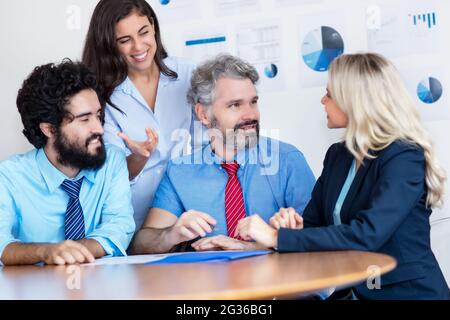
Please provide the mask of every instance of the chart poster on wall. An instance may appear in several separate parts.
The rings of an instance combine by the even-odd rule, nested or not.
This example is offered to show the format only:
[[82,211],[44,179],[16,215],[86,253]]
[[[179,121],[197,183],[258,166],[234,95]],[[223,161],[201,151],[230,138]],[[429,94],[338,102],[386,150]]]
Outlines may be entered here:
[[261,0],[215,0],[214,7],[216,17],[234,16],[235,15],[250,14],[261,12],[263,9],[262,5]]
[[299,6],[310,5],[314,4],[314,5],[323,3],[323,0],[273,0],[274,4],[274,7],[284,7]]
[[326,85],[327,81],[327,73],[329,66],[334,59],[345,52],[345,12],[329,12],[325,13],[303,16],[298,19],[299,31],[298,39],[299,43],[298,57],[300,60],[300,80],[302,87],[306,88]]
[[183,56],[188,59],[198,64],[202,63],[205,60],[213,58],[219,54],[224,53],[229,53],[229,38],[224,28],[208,28],[209,32],[206,32],[202,29],[188,33],[184,36],[183,49]]
[[450,18],[450,14],[434,1],[424,1],[420,3],[412,3],[409,1],[402,1],[397,3],[381,4],[374,4],[369,7],[367,16],[368,22],[368,45],[370,51],[377,52],[382,54],[389,58],[394,58],[414,54],[432,54],[442,52],[445,44],[443,30],[444,22]]
[[418,67],[414,70],[401,70],[408,89],[416,102],[422,115],[424,121],[433,121],[450,120],[450,109],[448,92],[449,86],[449,69],[435,66],[431,67],[423,67]]
[[282,60],[281,25],[281,21],[273,21],[240,25],[236,31],[236,35],[237,55],[255,66],[260,75],[259,88],[265,91],[280,91],[286,89],[286,71],[285,66]]
[[198,0],[147,0],[152,7],[155,11],[159,20],[163,23],[179,23],[202,18],[201,9],[200,5]]

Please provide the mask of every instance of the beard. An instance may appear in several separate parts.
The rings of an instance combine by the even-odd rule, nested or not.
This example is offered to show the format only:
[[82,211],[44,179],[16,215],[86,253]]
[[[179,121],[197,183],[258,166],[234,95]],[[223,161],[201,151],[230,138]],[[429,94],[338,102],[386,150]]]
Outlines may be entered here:
[[[106,158],[106,152],[103,140],[101,135],[95,134],[88,138],[82,147],[79,143],[70,141],[59,129],[54,143],[54,147],[58,154],[58,160],[62,165],[83,170],[96,170],[104,165]],[[96,139],[98,138],[101,144],[96,150],[94,154],[90,154],[88,150],[88,146],[91,141]]]
[[[227,129],[223,137],[224,133],[220,131],[217,119],[213,118],[211,122],[211,128],[218,130],[221,132],[223,144],[226,149],[231,149],[240,150],[253,148],[259,141],[260,125],[258,120],[251,120],[243,122],[238,124],[232,129]],[[255,131],[248,133],[244,133],[243,128],[247,126],[255,126]]]

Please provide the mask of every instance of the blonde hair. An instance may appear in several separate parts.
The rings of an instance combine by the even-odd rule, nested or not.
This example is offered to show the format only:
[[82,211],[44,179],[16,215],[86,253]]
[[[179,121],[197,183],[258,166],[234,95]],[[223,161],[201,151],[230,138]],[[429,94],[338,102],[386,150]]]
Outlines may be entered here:
[[418,110],[394,65],[379,54],[360,54],[344,55],[334,60],[329,69],[329,86],[331,97],[336,103],[348,116],[348,124],[345,134],[345,142],[348,149],[358,161],[362,162],[364,158],[375,158],[369,151],[381,151],[397,140],[401,140],[411,144],[419,145],[424,151],[426,166],[427,207],[442,207],[446,174],[443,168],[439,165],[434,152],[431,138],[423,126]]

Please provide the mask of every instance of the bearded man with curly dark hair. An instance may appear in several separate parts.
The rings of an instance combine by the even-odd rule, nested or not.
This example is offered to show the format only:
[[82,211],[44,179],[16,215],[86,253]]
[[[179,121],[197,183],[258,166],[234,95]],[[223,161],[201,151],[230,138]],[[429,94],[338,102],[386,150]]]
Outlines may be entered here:
[[106,255],[125,255],[135,228],[125,155],[119,148],[103,144],[103,124],[105,102],[101,98],[97,78],[85,65],[65,59],[60,65],[48,64],[37,67],[24,82],[17,96],[17,106],[24,128],[22,132],[35,149],[27,153],[14,156],[0,163],[0,265],[34,264],[40,262],[51,264],[70,264],[90,262]]

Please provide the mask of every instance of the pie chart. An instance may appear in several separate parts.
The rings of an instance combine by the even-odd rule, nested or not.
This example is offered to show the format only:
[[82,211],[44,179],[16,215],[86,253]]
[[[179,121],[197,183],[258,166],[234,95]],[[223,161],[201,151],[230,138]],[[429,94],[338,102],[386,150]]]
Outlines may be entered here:
[[276,77],[278,73],[278,68],[275,64],[271,64],[267,66],[266,66],[264,70],[264,74],[269,78],[272,79]]
[[170,2],[170,0],[160,0],[161,5],[168,5]]
[[323,72],[327,71],[329,66],[333,60],[344,52],[344,42],[342,36],[333,28],[326,26],[322,26],[313,30],[307,34],[302,44],[302,57],[307,66],[313,70],[319,72]]
[[431,77],[428,78],[420,82],[417,88],[417,92],[419,99],[423,102],[427,104],[432,104],[438,101],[441,97],[442,96],[443,90],[441,82],[438,79]]

